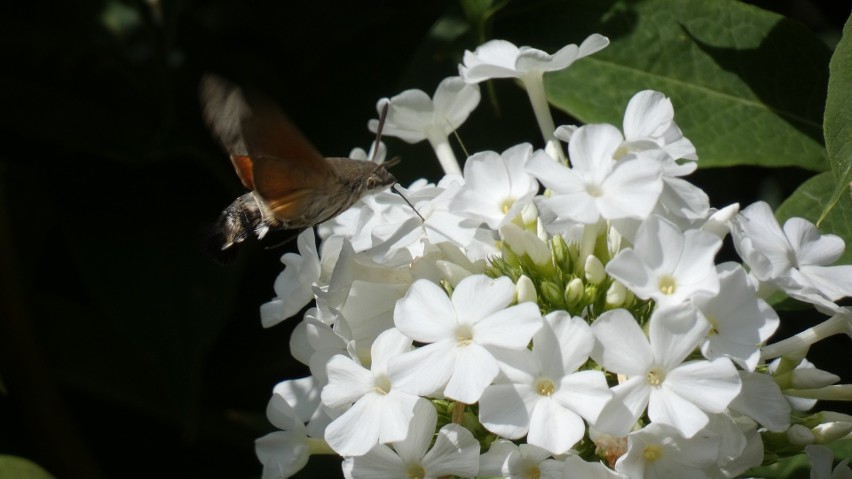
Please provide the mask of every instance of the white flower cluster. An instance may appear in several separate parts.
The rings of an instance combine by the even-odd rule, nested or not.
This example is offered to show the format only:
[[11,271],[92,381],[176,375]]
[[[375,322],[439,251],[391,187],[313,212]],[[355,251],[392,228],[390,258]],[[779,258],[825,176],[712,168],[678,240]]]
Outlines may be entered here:
[[[850,433],[852,417],[828,412],[805,414],[820,399],[850,399],[850,388],[803,359],[809,345],[827,335],[852,331],[852,313],[834,302],[852,294],[852,266],[830,266],[844,250],[841,238],[822,234],[808,221],[795,217],[780,227],[766,203],[713,210],[705,193],[682,178],[696,169],[697,152],[675,123],[672,104],[661,92],[640,91],[628,103],[621,129],[607,123],[555,128],[543,110],[542,73],[563,68],[609,44],[605,37],[596,35],[553,54],[494,40],[465,55],[460,77],[446,78],[432,98],[420,91],[407,91],[391,99],[385,133],[409,141],[430,140],[447,174],[436,185],[420,179],[403,192],[413,208],[392,191],[372,195],[319,229],[321,248],[310,229],[298,237],[298,252],[281,258],[286,267],[274,285],[277,298],[260,308],[264,326],[273,326],[315,301],[291,336],[291,353],[311,369],[311,376],[277,384],[268,408],[269,419],[279,430],[257,440],[257,453],[264,466],[264,478],[288,477],[303,467],[311,454],[332,453],[342,456],[346,478],[419,478],[491,476],[521,478],[733,478],[771,456],[799,453],[807,445],[828,443]],[[479,103],[478,81],[503,77],[519,78],[533,101],[547,145],[556,137],[569,145],[535,150],[531,143],[470,155],[461,171],[446,139]],[[777,314],[762,297],[774,290],[813,304],[833,317],[822,326],[760,351],[780,323]],[[714,261],[729,231],[744,263]]]

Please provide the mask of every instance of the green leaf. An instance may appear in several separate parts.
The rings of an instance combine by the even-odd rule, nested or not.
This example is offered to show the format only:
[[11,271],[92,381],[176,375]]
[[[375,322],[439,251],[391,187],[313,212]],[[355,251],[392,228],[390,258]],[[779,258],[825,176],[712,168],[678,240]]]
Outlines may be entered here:
[[844,193],[848,190],[848,185],[852,179],[852,87],[852,21],[847,20],[843,36],[836,49],[830,64],[830,72],[824,122],[824,128],[825,140],[831,167],[835,179],[834,192],[830,202],[826,204],[823,214],[827,214]]
[[[787,219],[795,216],[804,218],[812,222],[816,223],[823,211],[825,206],[833,195],[834,178],[831,172],[824,172],[811,178],[804,183],[776,210],[776,216],[782,224]],[[821,231],[838,235],[843,238],[847,245],[852,244],[852,196],[848,193],[841,195],[836,205],[820,224]],[[834,264],[852,264],[852,248],[847,247],[843,255]]]
[[[696,146],[702,167],[739,165],[794,166],[821,172],[828,169],[822,134],[823,101],[825,97],[830,49],[801,25],[773,13],[731,0],[649,0],[636,2],[588,0],[573,2],[548,2],[547,7],[516,11],[512,17],[495,20],[495,36],[552,52],[568,43],[579,43],[590,33],[598,32],[609,37],[612,44],[603,51],[581,60],[565,70],[544,76],[550,102],[583,122],[606,122],[620,125],[627,102],[638,90],[653,89],[665,93],[673,100],[677,123]],[[499,29],[499,21],[506,25],[505,31]]]
[[53,476],[40,466],[27,459],[19,457],[7,455],[0,455],[0,478],[33,479],[53,479]]

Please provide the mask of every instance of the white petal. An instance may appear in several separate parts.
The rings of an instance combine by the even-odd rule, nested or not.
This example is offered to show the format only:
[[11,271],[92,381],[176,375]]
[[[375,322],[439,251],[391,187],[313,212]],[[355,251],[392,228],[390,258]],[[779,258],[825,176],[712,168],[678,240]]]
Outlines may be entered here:
[[444,390],[444,396],[468,404],[472,404],[478,401],[484,390],[500,372],[496,359],[484,348],[475,344],[460,347],[455,355],[454,371]]
[[690,361],[669,372],[665,380],[666,387],[672,391],[706,411],[719,413],[724,411],[735,397],[740,393],[741,387],[740,378],[735,368],[727,358],[719,358],[712,361]]
[[561,454],[566,452],[582,438],[585,431],[585,425],[580,417],[575,413],[561,406],[555,401],[551,399],[543,399],[536,404],[530,419],[530,429],[527,439],[528,443],[544,448],[554,454]]
[[277,431],[258,438],[255,442],[256,453],[263,466],[263,472],[262,479],[275,479],[289,477],[305,467],[310,456],[310,452],[304,434],[300,436],[291,432]]
[[671,101],[662,93],[651,90],[645,90],[637,93],[633,96],[626,107],[623,125],[624,133],[627,139],[632,139],[661,136],[673,120],[674,116],[674,111]]
[[381,406],[383,401],[374,393],[363,397],[344,413],[332,421],[325,430],[324,438],[330,447],[338,454],[344,456],[360,456],[365,454],[377,444],[381,429]]
[[607,370],[630,376],[637,375],[644,375],[650,367],[653,358],[650,346],[646,337],[631,314],[622,308],[606,312],[597,318],[591,327],[598,344],[591,354],[593,359],[600,364]]
[[399,456],[387,446],[383,445],[377,445],[368,453],[362,456],[346,458],[342,466],[343,472],[346,479],[397,479],[401,477],[405,477],[407,473],[407,466]]
[[574,133],[569,144],[569,155],[572,167],[583,174],[594,171],[610,171],[614,165],[613,155],[623,139],[620,131],[612,125],[604,124],[590,124],[581,127]]
[[486,388],[479,401],[479,418],[481,423],[490,431],[502,437],[509,439],[518,439],[527,434],[530,420],[529,407],[537,401],[529,387],[523,387],[511,384],[495,384]]
[[477,475],[479,467],[479,457],[480,447],[479,443],[468,430],[457,424],[446,424],[438,433],[433,447],[422,460],[428,477],[437,477],[453,475],[463,477],[472,477]]
[[648,409],[648,417],[654,422],[669,425],[677,429],[679,433],[688,438],[692,437],[707,424],[709,420],[707,415],[691,402],[664,388],[652,388]]
[[453,291],[452,303],[457,315],[459,324],[473,325],[482,319],[494,313],[505,309],[512,301],[514,297],[514,285],[509,277],[501,277],[493,279],[485,275],[474,275],[463,279]]
[[450,77],[443,80],[438,87],[433,98],[434,106],[434,121],[436,125],[441,127],[447,133],[457,129],[467,118],[480,102],[480,91],[478,85],[466,83],[461,77]]
[[394,448],[405,463],[421,463],[426,454],[435,430],[437,419],[437,413],[434,407],[429,401],[424,400],[417,402],[414,411],[414,415],[410,425],[407,437],[402,441],[394,443]]
[[483,319],[473,327],[474,340],[477,344],[512,349],[523,349],[528,346],[533,336],[541,327],[543,323],[537,303],[525,302],[494,313]]
[[374,379],[371,372],[348,357],[339,354],[332,357],[327,364],[327,371],[329,383],[322,390],[322,400],[325,405],[336,409],[348,406],[355,401],[372,390]]
[[394,311],[394,322],[397,328],[405,335],[417,341],[429,343],[453,336],[457,325],[454,307],[442,288],[427,280],[421,279],[414,283],[403,298],[397,302]]
[[770,375],[757,373],[748,373],[744,371],[740,373],[742,381],[742,392],[730,403],[730,408],[746,415],[773,432],[781,432],[789,428],[791,408],[789,403],[785,400],[780,388]]
[[439,391],[446,385],[454,370],[457,350],[454,342],[447,340],[441,342],[429,344],[390,359],[388,365],[388,373],[394,387],[406,392],[422,396]]
[[695,350],[704,338],[711,326],[699,314],[696,308],[690,304],[682,304],[658,309],[651,316],[649,330],[650,345],[654,355],[655,362],[667,371],[677,366],[691,353]]

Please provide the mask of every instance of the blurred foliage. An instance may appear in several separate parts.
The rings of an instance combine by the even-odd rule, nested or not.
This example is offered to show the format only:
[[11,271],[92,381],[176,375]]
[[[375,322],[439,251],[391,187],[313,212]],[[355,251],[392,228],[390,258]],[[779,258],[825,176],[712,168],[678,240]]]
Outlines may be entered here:
[[[535,18],[548,15],[554,1],[466,2],[341,2],[98,0],[86,2],[36,2],[20,2],[1,16],[0,130],[5,148],[0,159],[0,371],[7,393],[0,397],[0,453],[28,458],[58,477],[258,477],[261,468],[253,453],[253,440],[269,429],[263,413],[274,383],[307,372],[290,357],[287,346],[295,320],[263,331],[257,308],[273,295],[272,284],[281,267],[278,257],[295,245],[269,250],[255,243],[243,248],[238,263],[222,268],[205,256],[200,246],[205,229],[242,189],[230,165],[201,121],[197,99],[198,78],[209,70],[272,94],[317,147],[328,156],[344,156],[355,146],[367,147],[372,138],[365,123],[376,115],[376,101],[412,87],[432,92],[442,77],[454,75],[464,49],[473,49],[485,38],[504,38],[546,49],[580,41],[597,26],[607,25],[604,17],[582,29],[566,27],[534,44]],[[508,81],[488,85],[492,93],[459,132],[468,151],[497,150],[537,138],[537,129],[523,93]],[[776,204],[811,174],[804,170],[743,167],[698,171],[693,180],[708,191],[716,206],[765,198]],[[820,34],[830,51],[850,10],[844,2],[791,0],[758,2]],[[390,153],[404,156],[395,173],[403,185],[420,176],[436,178],[440,172],[426,144],[410,145],[390,139]],[[301,476],[339,475],[339,459],[313,459]],[[578,12],[595,2],[571,1],[558,4],[566,12]],[[557,124],[577,121],[557,110]],[[623,2],[641,11],[643,2]]]

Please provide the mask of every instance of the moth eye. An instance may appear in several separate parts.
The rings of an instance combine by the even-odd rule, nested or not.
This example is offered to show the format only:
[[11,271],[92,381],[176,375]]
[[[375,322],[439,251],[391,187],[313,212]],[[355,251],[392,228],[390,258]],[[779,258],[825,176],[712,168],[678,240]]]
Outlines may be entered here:
[[377,185],[377,180],[374,176],[370,176],[367,180],[366,184],[368,189],[372,189],[376,187]]

